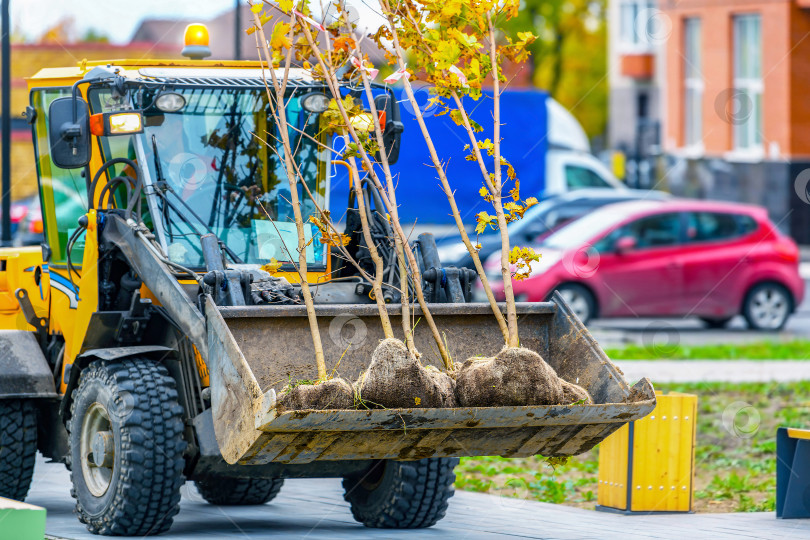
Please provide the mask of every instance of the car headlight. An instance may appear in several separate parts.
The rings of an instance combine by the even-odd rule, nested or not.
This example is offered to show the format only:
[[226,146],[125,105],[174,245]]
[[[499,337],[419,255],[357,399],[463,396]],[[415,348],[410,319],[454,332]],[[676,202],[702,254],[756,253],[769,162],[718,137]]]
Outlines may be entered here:
[[437,246],[437,251],[440,261],[444,264],[452,264],[457,262],[469,253],[464,243],[454,243],[440,246]]

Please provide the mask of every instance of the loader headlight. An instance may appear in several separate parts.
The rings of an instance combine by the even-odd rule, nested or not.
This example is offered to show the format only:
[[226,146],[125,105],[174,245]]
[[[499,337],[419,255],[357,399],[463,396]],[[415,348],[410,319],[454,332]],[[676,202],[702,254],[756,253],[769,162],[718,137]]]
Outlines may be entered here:
[[90,131],[93,135],[100,136],[106,136],[123,135],[141,133],[143,130],[143,118],[140,111],[134,111],[130,112],[106,113],[99,113],[91,115],[89,119]]
[[160,94],[155,101],[155,106],[161,111],[167,113],[173,113],[182,109],[186,104],[186,100],[181,94],[173,92],[168,92]]
[[327,110],[330,100],[326,95],[318,92],[314,92],[306,95],[301,98],[301,105],[303,109],[311,113],[320,114]]
[[354,129],[359,131],[363,131],[370,132],[374,131],[374,125],[373,116],[369,113],[361,113],[351,118],[351,124]]

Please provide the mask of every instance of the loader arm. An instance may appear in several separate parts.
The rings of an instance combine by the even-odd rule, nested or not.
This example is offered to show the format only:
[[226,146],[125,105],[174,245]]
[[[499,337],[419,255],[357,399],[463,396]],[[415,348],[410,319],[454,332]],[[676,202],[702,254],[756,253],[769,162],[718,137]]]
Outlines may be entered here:
[[134,271],[157,299],[175,323],[197,348],[203,358],[208,359],[208,342],[205,325],[205,318],[193,301],[189,297],[167,265],[161,260],[147,236],[138,226],[129,223],[117,214],[110,212],[105,215],[102,235],[103,240],[111,243],[120,249]]

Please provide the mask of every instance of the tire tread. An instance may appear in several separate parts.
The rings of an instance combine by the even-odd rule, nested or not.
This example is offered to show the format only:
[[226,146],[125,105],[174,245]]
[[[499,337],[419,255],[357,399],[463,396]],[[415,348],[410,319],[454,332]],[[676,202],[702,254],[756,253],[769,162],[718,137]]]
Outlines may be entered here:
[[[132,411],[121,420],[120,436],[122,456],[119,477],[110,506],[101,516],[92,516],[85,510],[74,486],[70,493],[76,500],[76,514],[92,533],[106,535],[129,535],[142,536],[162,533],[170,528],[173,518],[179,511],[180,489],[184,481],[182,474],[184,465],[183,454],[186,444],[183,438],[183,409],[178,403],[178,396],[174,381],[165,366],[147,359],[129,359],[117,362],[98,361],[85,368],[81,379],[97,377],[111,388],[115,397],[120,398],[122,391],[133,395]],[[71,435],[78,432],[76,402],[84,386],[80,383],[74,391],[68,430]],[[72,467],[71,477],[82,474],[80,463]]]
[[344,499],[350,503],[353,518],[368,527],[400,529],[423,528],[432,526],[444,517],[448,507],[448,501],[454,495],[453,485],[455,478],[454,468],[459,462],[458,458],[428,458],[417,461],[406,462],[390,461],[384,465],[393,469],[384,473],[392,474],[393,478],[387,488],[379,489],[380,493],[370,492],[363,488],[358,477],[348,477],[343,479]]
[[218,476],[211,476],[195,481],[198,492],[209,503],[215,505],[237,506],[244,505],[260,505],[271,501],[279,492],[285,479],[249,478]]
[[0,497],[21,501],[25,500],[31,484],[36,459],[37,441],[36,408],[29,400],[1,400],[0,405]]

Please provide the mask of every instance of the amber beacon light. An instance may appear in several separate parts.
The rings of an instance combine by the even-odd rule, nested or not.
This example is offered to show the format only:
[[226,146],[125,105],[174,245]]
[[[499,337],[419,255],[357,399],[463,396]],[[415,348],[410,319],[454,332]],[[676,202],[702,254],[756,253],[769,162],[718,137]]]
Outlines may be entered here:
[[207,27],[203,24],[197,23],[187,25],[184,35],[184,47],[181,54],[197,61],[212,55],[209,46],[209,32]]

